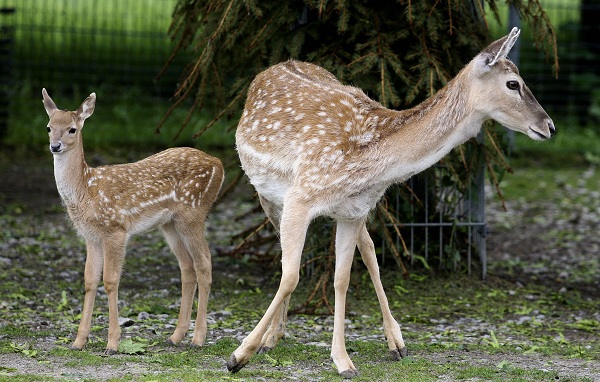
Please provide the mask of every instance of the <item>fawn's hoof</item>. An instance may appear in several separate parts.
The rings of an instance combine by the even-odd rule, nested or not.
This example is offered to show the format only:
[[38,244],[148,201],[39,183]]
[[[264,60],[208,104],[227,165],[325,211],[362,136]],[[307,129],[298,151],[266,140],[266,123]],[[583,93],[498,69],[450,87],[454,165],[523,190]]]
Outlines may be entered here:
[[110,356],[114,355],[118,353],[118,351],[113,349],[106,349],[103,354],[105,356]]

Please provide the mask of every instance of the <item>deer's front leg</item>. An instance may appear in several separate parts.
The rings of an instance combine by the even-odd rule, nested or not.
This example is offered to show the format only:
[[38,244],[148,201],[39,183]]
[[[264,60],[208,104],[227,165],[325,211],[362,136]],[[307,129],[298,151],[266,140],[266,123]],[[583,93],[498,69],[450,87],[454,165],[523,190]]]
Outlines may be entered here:
[[87,341],[90,332],[93,309],[99,281],[101,276],[103,265],[103,256],[101,244],[97,242],[86,240],[86,248],[87,252],[84,275],[84,284],[85,292],[81,318],[76,338],[71,347],[72,349],[79,350],[83,349]]
[[397,322],[393,317],[389,307],[388,301],[381,282],[374,245],[372,240],[364,224],[359,234],[358,247],[364,262],[368,270],[378,298],[382,312],[384,331],[391,357],[396,361],[407,356],[407,350],[405,346],[400,328]]
[[103,273],[104,286],[108,297],[109,309],[109,319],[108,340],[107,347],[105,351],[105,355],[111,355],[117,353],[121,332],[119,324],[118,301],[118,290],[125,250],[125,244],[126,238],[125,233],[118,233],[105,238],[103,245],[104,255],[104,275]]
[[243,341],[241,345],[233,352],[227,364],[227,369],[235,373],[245,366],[254,353],[259,349],[261,342],[273,319],[284,302],[291,294],[298,284],[301,256],[307,229],[310,221],[308,208],[301,202],[286,199],[282,215],[281,226],[282,266],[282,275],[279,287],[273,300],[264,315],[255,328]]
[[347,353],[345,345],[345,313],[346,295],[349,284],[352,262],[356,246],[357,238],[361,225],[365,224],[361,221],[347,221],[339,220],[337,224],[336,235],[336,258],[334,282],[335,298],[334,325],[331,353],[331,357],[338,370],[339,374],[345,378],[351,378],[358,375],[358,372]]

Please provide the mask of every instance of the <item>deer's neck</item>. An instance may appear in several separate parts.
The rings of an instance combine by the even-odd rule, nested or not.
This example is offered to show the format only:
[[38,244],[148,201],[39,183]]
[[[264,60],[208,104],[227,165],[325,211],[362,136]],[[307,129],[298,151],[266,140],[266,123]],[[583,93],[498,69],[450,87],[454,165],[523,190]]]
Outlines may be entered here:
[[66,205],[70,206],[78,204],[85,198],[86,190],[86,179],[89,175],[90,168],[85,161],[84,156],[83,149],[79,148],[74,148],[71,150],[58,154],[54,154],[54,172],[57,188],[60,195]]
[[388,131],[382,154],[389,158],[389,166],[386,176],[392,182],[402,181],[413,175],[422,171],[438,162],[453,149],[476,135],[480,130],[485,117],[473,108],[468,90],[461,85],[460,75],[438,92],[422,103],[411,109],[402,111],[390,111],[392,116],[391,121],[387,127]]

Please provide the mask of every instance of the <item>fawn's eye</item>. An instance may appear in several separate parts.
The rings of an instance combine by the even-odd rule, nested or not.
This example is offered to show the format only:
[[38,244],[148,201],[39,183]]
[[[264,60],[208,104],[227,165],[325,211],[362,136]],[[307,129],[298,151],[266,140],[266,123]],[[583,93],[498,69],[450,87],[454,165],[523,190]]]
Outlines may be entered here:
[[76,128],[72,128],[69,130],[69,134],[75,134],[76,130],[77,132]]
[[507,87],[511,90],[517,90],[521,87],[520,86],[518,81],[508,81],[506,84]]
[[47,127],[47,132],[50,133],[51,131],[51,129],[48,125]]

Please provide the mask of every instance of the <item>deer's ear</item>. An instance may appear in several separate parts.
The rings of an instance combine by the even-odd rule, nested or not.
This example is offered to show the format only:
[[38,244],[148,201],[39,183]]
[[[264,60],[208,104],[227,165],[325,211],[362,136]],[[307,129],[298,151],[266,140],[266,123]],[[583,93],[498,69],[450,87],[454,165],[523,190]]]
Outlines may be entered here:
[[58,109],[55,104],[54,102],[48,94],[45,88],[42,89],[43,103],[46,111],[49,117],[51,117],[54,112]]
[[77,115],[80,121],[84,122],[83,121],[93,114],[95,107],[96,98],[96,94],[95,93],[91,93],[83,102],[79,107],[77,110]]
[[501,59],[506,57],[515,43],[520,33],[519,29],[514,27],[508,35],[492,43],[477,55],[474,60],[478,70],[476,71],[479,73],[485,73]]

